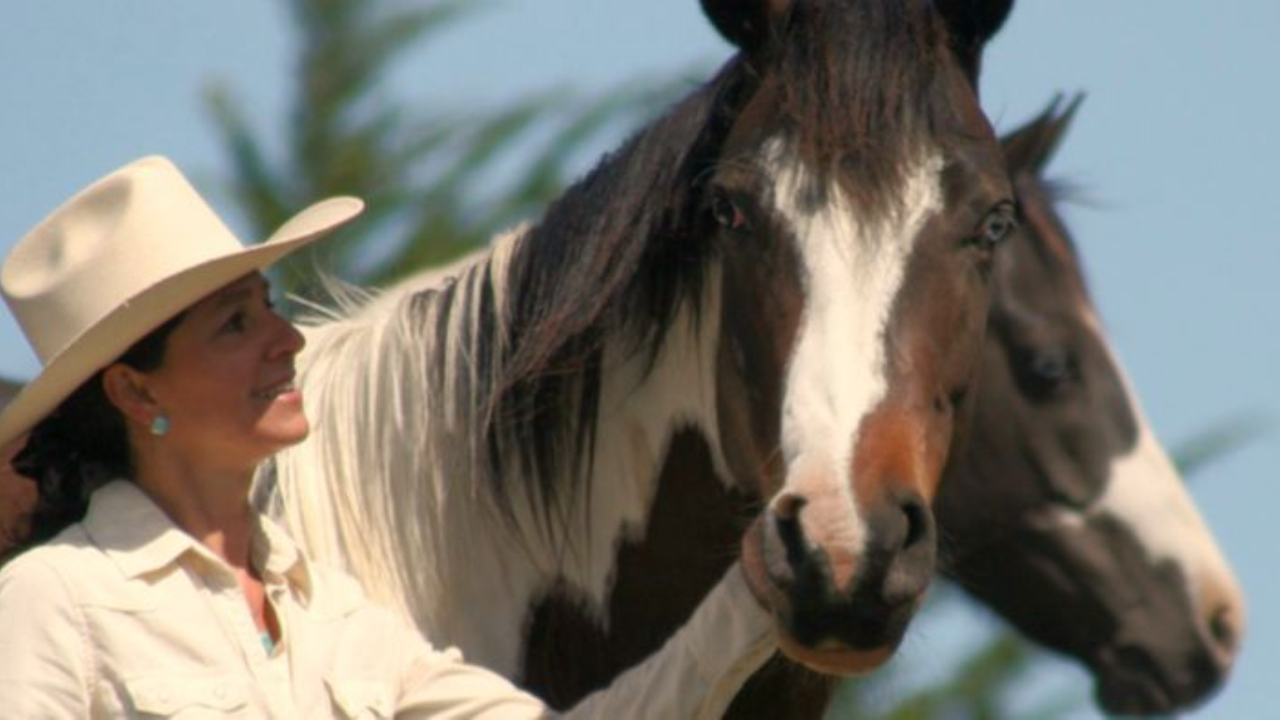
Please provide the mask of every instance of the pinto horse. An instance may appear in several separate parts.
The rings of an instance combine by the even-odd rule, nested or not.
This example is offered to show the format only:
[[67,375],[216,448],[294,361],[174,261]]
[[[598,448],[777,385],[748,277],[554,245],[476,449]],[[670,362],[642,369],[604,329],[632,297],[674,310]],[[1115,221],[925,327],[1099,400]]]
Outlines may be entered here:
[[314,424],[311,440],[277,457],[276,471],[285,519],[314,557],[346,566],[377,597],[402,609],[437,643],[459,645],[470,658],[513,677],[519,670],[529,607],[541,597],[564,593],[600,609],[607,602],[619,544],[643,534],[654,504],[658,473],[673,435],[691,428],[706,441],[719,478],[764,500],[740,543],[748,581],[773,607],[780,644],[789,656],[820,671],[850,673],[876,667],[895,649],[934,572],[936,534],[930,506],[985,332],[993,251],[1012,226],[1012,193],[999,146],[975,93],[982,46],[1007,16],[1011,0],[703,0],[705,13],[741,50],[721,71],[569,189],[534,226],[506,237],[435,284],[403,286],[310,330],[298,377]]
[[[995,259],[991,322],[971,400],[967,430],[948,465],[935,502],[944,572],[1030,637],[1086,663],[1096,680],[1098,702],[1109,712],[1132,714],[1170,713],[1202,701],[1227,676],[1243,630],[1243,600],[1236,581],[1140,411],[1090,301],[1074,244],[1054,207],[1054,189],[1040,177],[1077,109],[1055,101],[1042,115],[1005,138],[1004,145],[1019,204],[1019,226]],[[688,437],[671,452],[645,542],[623,548],[606,627],[574,604],[550,598],[535,614],[522,682],[559,706],[567,705],[648,654],[683,621],[728,561],[726,552],[752,503],[749,497],[729,493],[712,481],[708,454]],[[820,717],[830,698],[832,681],[777,660],[753,677],[730,709],[731,717]],[[661,595],[651,590],[656,578],[672,578]]]
[[1059,113],[1058,104],[1004,141],[1020,204],[1020,230],[997,257],[988,339],[975,388],[967,449],[954,455],[935,505],[947,558],[945,573],[1031,638],[1084,662],[1096,679],[1098,702],[1109,712],[1121,714],[1171,713],[1200,701],[1221,684],[1232,665],[1244,628],[1244,601],[1237,582],[1142,413],[1089,298],[1075,245],[1053,206],[1054,189],[1039,178],[1069,123],[1078,101]]

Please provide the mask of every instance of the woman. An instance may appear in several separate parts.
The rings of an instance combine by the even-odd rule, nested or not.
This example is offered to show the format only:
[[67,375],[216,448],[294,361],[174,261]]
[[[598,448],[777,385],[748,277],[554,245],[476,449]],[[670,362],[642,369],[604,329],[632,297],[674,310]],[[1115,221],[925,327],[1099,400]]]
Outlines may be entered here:
[[[0,692],[6,717],[128,717],[181,714],[184,710],[289,717],[541,716],[547,712],[538,701],[487,670],[464,664],[455,650],[435,651],[403,620],[367,601],[352,579],[308,561],[282,530],[253,511],[247,499],[255,467],[272,453],[306,438],[309,426],[292,377],[303,336],[274,310],[261,269],[353,219],[363,206],[354,198],[331,198],[302,211],[262,244],[243,248],[171,162],[151,157],[126,166],[74,196],[18,243],[0,270],[0,288],[44,367],[0,415],[0,448],[30,433],[13,466],[38,482],[39,494],[29,538],[41,542],[0,569]],[[671,717],[716,714],[773,649],[769,621],[734,567],[683,629],[656,655],[572,711],[583,715]]]

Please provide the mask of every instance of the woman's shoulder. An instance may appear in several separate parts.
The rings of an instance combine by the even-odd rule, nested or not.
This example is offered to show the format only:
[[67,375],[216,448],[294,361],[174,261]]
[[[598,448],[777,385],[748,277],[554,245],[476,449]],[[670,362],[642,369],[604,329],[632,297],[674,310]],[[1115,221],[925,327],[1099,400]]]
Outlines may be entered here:
[[69,562],[83,562],[92,557],[102,557],[101,550],[94,544],[81,523],[73,523],[51,538],[22,551],[6,561],[0,568],[0,572],[9,572],[13,568],[22,568],[47,565],[57,566]]
[[94,570],[106,562],[102,553],[90,540],[82,525],[77,523],[68,527],[52,539],[23,551],[5,562],[0,568],[0,593],[10,591],[29,593],[39,593],[39,597],[49,598],[65,592],[73,586],[87,582],[99,573]]

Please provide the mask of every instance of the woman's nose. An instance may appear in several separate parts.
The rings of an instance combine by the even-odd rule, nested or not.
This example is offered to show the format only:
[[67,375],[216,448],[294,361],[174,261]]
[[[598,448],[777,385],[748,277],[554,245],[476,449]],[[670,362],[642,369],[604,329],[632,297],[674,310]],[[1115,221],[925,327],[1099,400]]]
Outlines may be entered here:
[[293,323],[279,314],[273,312],[272,315],[277,326],[275,330],[276,333],[272,347],[272,356],[293,356],[302,350],[306,343],[305,337]]

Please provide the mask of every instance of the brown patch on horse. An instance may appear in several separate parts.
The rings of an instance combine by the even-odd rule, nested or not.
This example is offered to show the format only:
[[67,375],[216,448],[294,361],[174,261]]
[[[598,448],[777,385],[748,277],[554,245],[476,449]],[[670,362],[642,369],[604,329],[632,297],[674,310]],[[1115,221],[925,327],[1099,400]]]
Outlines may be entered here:
[[919,492],[929,501],[932,497],[932,483],[921,482],[929,477],[931,468],[925,466],[923,454],[925,444],[919,419],[903,409],[882,404],[862,421],[851,467],[855,493],[860,502],[875,504],[881,501],[887,490],[893,487]]
[[823,717],[826,709],[835,693],[839,679],[834,676],[819,674],[778,654],[753,675],[738,693],[725,714],[725,720],[747,720],[759,718],[794,720],[818,719]]
[[740,493],[726,489],[716,476],[706,443],[697,432],[683,431],[674,436],[642,542],[625,542],[619,551],[615,582],[608,606],[608,629],[571,594],[553,592],[531,611],[520,684],[559,709],[567,708],[592,691],[607,686],[611,680],[655,651],[689,618],[709,588],[713,587],[735,559],[743,529],[756,510],[755,502]]

